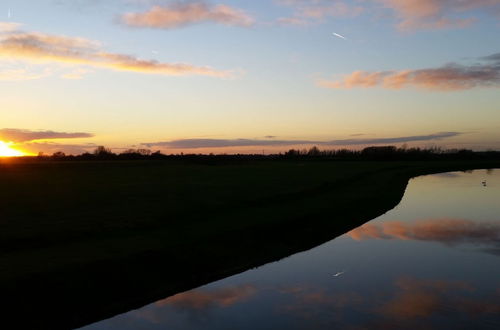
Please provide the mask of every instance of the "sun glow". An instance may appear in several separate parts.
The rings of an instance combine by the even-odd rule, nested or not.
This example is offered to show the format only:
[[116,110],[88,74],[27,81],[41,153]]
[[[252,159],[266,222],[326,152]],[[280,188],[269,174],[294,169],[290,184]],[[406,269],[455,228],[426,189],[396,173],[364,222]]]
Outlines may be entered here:
[[18,150],[11,148],[12,143],[0,141],[0,157],[8,157],[23,156],[26,155],[22,152]]

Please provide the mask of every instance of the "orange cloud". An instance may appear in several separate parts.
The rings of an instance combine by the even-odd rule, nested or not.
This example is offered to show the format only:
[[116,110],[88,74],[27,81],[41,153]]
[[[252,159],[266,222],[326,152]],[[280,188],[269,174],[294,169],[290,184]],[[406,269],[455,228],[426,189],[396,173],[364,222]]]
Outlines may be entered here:
[[448,91],[465,90],[480,87],[500,87],[500,60],[495,57],[496,54],[482,59],[488,62],[469,66],[456,64],[450,64],[437,68],[413,70],[368,72],[366,71],[356,71],[343,77],[339,80],[318,80],[317,85],[321,87],[335,89],[370,88],[377,87],[396,90],[404,88],[413,87],[430,90],[443,91]]
[[122,23],[132,27],[145,27],[163,29],[170,29],[205,22],[213,22],[226,25],[239,26],[250,26],[254,23],[254,19],[242,10],[236,9],[226,5],[219,5],[211,7],[203,2],[183,3],[178,2],[164,6],[155,6],[143,13],[130,13],[124,14],[121,18]]
[[357,87],[363,87],[367,88],[371,87],[375,87],[380,84],[383,78],[388,73],[380,72],[373,72],[375,73],[360,71],[356,71],[348,75],[344,76],[343,80],[339,81],[334,81],[322,80],[318,81],[318,85],[321,87],[336,89],[344,88],[347,89]]
[[111,53],[102,51],[98,42],[80,38],[44,34],[37,32],[26,32],[9,29],[0,30],[0,55],[9,59],[22,60],[38,63],[44,63],[48,62],[96,67],[120,71],[125,71],[152,74],[169,75],[200,75],[216,77],[228,77],[233,74],[228,71],[220,71],[207,67],[203,67],[180,63],[165,63],[152,60],[143,60],[130,55]]
[[241,285],[243,286],[223,288],[211,291],[198,290],[194,290],[179,294],[178,294],[156,303],[157,306],[171,306],[182,309],[197,310],[207,309],[214,306],[227,307],[248,299],[256,293],[257,291],[255,287],[250,285]]
[[468,26],[476,20],[473,18],[459,18],[452,16],[454,15],[477,9],[485,9],[489,11],[493,11],[500,12],[500,2],[497,0],[462,0],[458,1],[454,0],[375,0],[384,6],[393,10],[398,18],[398,28],[402,30],[427,29],[460,28]]

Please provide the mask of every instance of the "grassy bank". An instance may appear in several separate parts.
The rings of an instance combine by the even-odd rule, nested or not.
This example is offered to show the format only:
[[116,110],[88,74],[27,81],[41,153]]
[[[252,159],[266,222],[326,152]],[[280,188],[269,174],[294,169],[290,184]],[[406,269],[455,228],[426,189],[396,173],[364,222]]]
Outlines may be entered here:
[[333,238],[383,213],[397,205],[402,197],[409,178],[423,174],[480,168],[499,168],[500,162],[462,162],[347,162],[284,160],[278,161],[265,160],[211,164],[200,164],[177,161],[0,163],[0,289],[4,322],[28,329],[65,329],[80,326],[138,307],[155,300],[310,248]]

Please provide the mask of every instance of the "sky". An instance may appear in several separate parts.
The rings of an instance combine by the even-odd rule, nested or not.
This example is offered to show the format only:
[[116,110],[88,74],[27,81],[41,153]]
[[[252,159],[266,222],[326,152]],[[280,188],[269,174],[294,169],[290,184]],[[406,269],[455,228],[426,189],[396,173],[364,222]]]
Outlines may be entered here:
[[399,145],[487,150],[500,148],[500,0],[225,0],[215,1],[117,0],[0,0],[0,146],[32,154],[60,152],[79,154],[102,144],[116,152],[131,148],[147,148],[168,153],[270,153],[317,145],[320,149],[361,148],[370,145]]

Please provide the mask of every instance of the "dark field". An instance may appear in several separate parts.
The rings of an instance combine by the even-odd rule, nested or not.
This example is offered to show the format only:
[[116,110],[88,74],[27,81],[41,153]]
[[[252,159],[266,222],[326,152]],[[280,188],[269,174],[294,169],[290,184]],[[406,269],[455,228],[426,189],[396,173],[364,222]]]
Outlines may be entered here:
[[263,160],[259,161],[230,161],[205,164],[181,161],[38,162],[0,163],[0,287],[2,298],[2,318],[5,323],[28,329],[63,329],[81,326],[225,276],[281,258],[329,240],[383,213],[397,205],[403,195],[408,179],[418,175],[456,170],[500,167],[500,163],[492,161],[464,161],[392,162],[304,160]]

